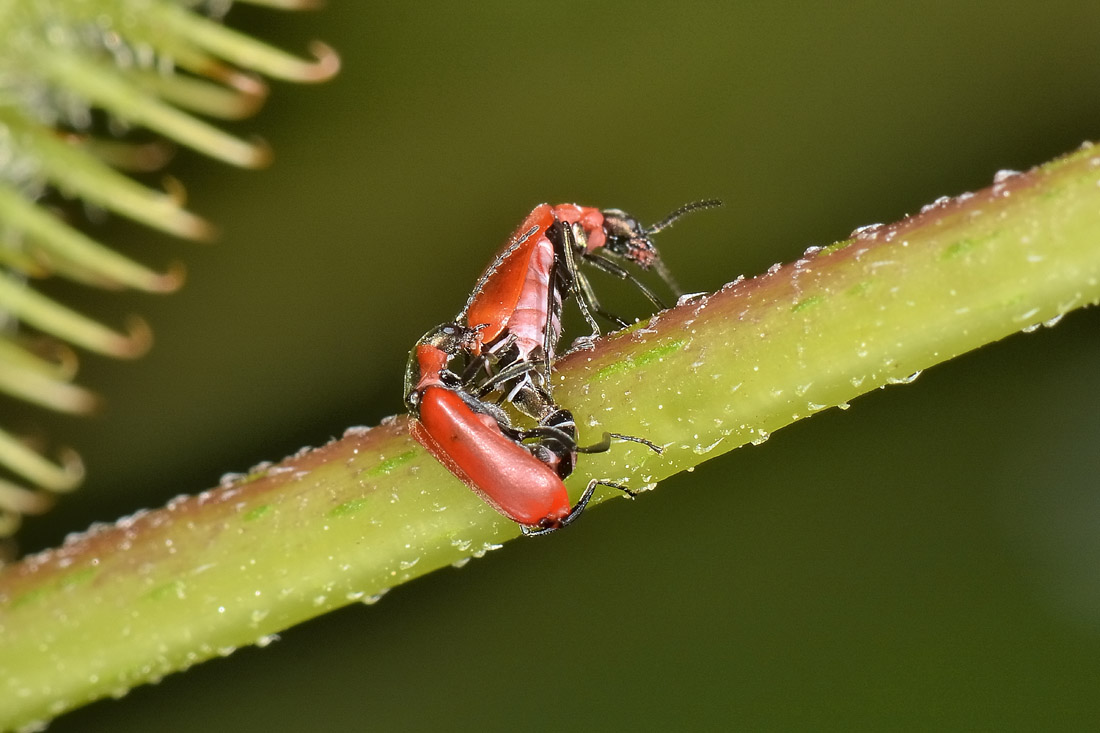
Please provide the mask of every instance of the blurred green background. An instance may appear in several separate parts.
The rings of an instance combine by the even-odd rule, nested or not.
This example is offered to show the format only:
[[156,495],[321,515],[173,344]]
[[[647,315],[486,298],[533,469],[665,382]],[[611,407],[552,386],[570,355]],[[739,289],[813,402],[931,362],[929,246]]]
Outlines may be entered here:
[[[298,53],[315,37],[338,48],[345,66],[336,81],[315,88],[279,84],[262,115],[232,129],[264,135],[276,149],[276,165],[263,173],[235,171],[182,153],[172,169],[188,186],[192,209],[221,224],[224,237],[212,248],[179,243],[117,220],[100,227],[102,236],[151,265],[186,259],[190,282],[172,297],[54,290],[112,323],[140,311],[156,328],[156,348],[135,364],[85,357],[82,381],[109,397],[108,410],[91,420],[26,415],[56,440],[80,449],[91,471],[86,487],[45,518],[29,520],[21,539],[29,550],[57,544],[66,533],[209,487],[226,471],[240,471],[401,411],[401,377],[407,351],[422,331],[454,314],[491,253],[534,204],[549,200],[623,207],[652,222],[683,201],[719,196],[728,206],[687,220],[661,239],[666,260],[688,290],[706,290],[844,237],[856,226],[896,220],[938,196],[982,188],[999,168],[1027,168],[1100,136],[1100,16],[1085,3],[533,3],[512,0],[472,4],[338,2],[304,15],[235,7],[229,22]],[[1074,729],[1100,717],[1100,384],[1100,310],[1073,313],[1056,328],[1017,336],[925,373],[913,384],[860,398],[848,412],[830,411],[666,482],[633,504],[612,502],[555,537],[524,542],[396,589],[374,607],[356,605],[290,630],[268,649],[248,649],[61,718],[50,731],[509,729],[701,727],[723,725],[751,729]]]

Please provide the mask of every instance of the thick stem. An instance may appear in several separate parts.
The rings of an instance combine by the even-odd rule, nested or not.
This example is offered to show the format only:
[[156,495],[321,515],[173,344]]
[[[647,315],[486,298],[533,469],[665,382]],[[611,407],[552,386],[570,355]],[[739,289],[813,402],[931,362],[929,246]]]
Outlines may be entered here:
[[[1027,174],[1002,178],[988,190],[942,202],[899,224],[861,232],[854,238],[662,314],[645,326],[606,339],[593,350],[573,353],[557,364],[556,400],[575,411],[583,443],[598,440],[604,430],[647,437],[667,447],[662,457],[631,443],[618,444],[607,454],[585,457],[570,484],[578,492],[590,478],[626,479],[636,488],[770,433],[780,427],[883,385],[906,381],[925,368],[1100,299],[1100,151],[1085,149]],[[0,726],[24,725],[251,643],[320,613],[358,600],[371,602],[393,585],[480,553],[520,533],[517,527],[489,509],[409,438],[405,417],[371,430],[352,430],[341,440],[227,481],[221,487],[88,533],[0,572]]]

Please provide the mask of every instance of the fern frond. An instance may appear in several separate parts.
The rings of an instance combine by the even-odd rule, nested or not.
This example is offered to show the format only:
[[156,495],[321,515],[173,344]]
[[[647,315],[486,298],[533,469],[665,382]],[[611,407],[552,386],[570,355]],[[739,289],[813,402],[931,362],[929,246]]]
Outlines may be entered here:
[[[30,280],[58,276],[96,287],[163,293],[175,291],[183,282],[182,265],[170,265],[162,272],[127,258],[75,228],[40,202],[52,190],[181,238],[208,239],[214,227],[185,208],[180,190],[151,190],[120,171],[157,169],[168,159],[167,146],[97,138],[95,120],[104,115],[115,128],[142,127],[220,161],[248,168],[267,164],[271,151],[260,141],[240,139],[199,118],[238,119],[256,111],[268,92],[258,74],[290,81],[313,82],[330,78],[340,66],[335,52],[320,43],[312,46],[313,59],[301,59],[222,26],[218,20],[230,3],[159,0],[38,0],[0,4],[0,391],[51,409],[79,414],[95,409],[99,398],[73,383],[76,359],[65,348],[44,347],[60,357],[52,359],[25,339],[27,334],[39,334],[98,353],[124,358],[139,356],[151,343],[151,331],[142,319],[131,317],[125,329],[112,328],[57,303],[30,287]],[[43,511],[53,502],[47,493],[74,489],[84,472],[75,453],[65,450],[54,464],[15,436],[0,431],[0,464],[27,486],[0,478],[0,537],[15,530],[21,514]],[[314,4],[303,0],[251,0],[256,4],[300,10]]]

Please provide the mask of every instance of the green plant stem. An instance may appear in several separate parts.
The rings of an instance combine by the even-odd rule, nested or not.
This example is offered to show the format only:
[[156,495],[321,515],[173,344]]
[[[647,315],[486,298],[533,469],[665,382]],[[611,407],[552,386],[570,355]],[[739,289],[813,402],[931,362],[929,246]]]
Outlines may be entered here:
[[[1100,299],[1100,150],[1084,149],[1029,173],[1005,178],[982,192],[937,204],[918,216],[872,231],[666,312],[639,328],[602,340],[593,350],[572,353],[557,364],[556,400],[574,410],[584,440],[597,440],[604,429],[647,437],[667,447],[661,457],[630,443],[584,460],[569,485],[576,492],[592,477],[627,479],[637,488],[750,441],[762,441],[775,429],[886,384],[906,381],[924,368]],[[518,528],[488,508],[411,440],[403,417],[371,430],[352,430],[342,439],[223,483],[222,487],[78,536],[64,545],[0,570],[0,725],[25,725],[248,644],[333,608],[357,601],[371,601],[396,584],[487,550],[519,534]]]

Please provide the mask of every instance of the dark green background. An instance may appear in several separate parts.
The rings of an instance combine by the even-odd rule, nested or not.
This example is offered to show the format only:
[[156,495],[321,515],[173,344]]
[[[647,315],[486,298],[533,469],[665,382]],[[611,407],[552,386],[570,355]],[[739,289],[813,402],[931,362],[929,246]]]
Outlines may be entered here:
[[[278,154],[271,171],[234,171],[183,153],[172,170],[189,186],[192,208],[224,227],[213,248],[175,242],[122,222],[110,222],[101,233],[151,265],[185,258],[190,282],[174,297],[58,291],[115,324],[127,312],[143,312],[156,328],[157,346],[143,361],[121,364],[88,356],[81,379],[109,397],[109,410],[90,420],[34,417],[55,440],[80,448],[92,472],[85,488],[46,518],[30,521],[22,539],[31,550],[58,543],[65,533],[214,485],[220,477],[399,411],[404,356],[419,334],[455,312],[491,253],[534,204],[547,200],[622,207],[653,221],[681,202],[716,195],[729,205],[686,221],[661,239],[667,261],[689,290],[706,290],[843,237],[856,226],[895,220],[937,197],[984,187],[999,168],[1029,168],[1100,135],[1100,16],[1085,3],[534,3],[503,1],[464,4],[336,2],[320,13],[292,14],[237,8],[229,21],[296,52],[318,37],[340,49],[345,67],[335,82],[313,88],[276,84],[269,108],[234,130],[265,135]],[[888,389],[780,432],[764,445],[724,455],[631,504],[613,502],[553,538],[525,542],[399,588],[374,607],[354,606],[296,628],[266,650],[249,649],[64,717],[50,731],[503,729],[564,727],[656,729],[726,725],[746,729],[1072,729],[1100,716],[1099,311],[1070,314],[1059,327],[1017,336],[927,372],[911,386]]]

